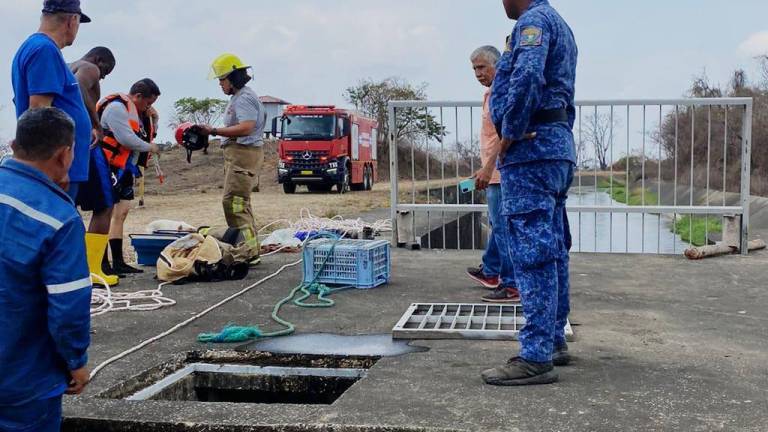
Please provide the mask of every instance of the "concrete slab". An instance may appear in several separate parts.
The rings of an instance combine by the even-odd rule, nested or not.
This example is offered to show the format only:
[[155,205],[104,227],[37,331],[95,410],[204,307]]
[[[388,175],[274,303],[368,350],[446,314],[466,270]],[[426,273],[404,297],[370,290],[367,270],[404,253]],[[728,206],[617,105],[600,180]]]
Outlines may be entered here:
[[[197,344],[197,333],[217,330],[228,323],[276,328],[268,319],[272,306],[301,280],[300,269],[289,271],[165,339],[108,367],[96,378],[84,396],[65,399],[65,430],[206,431],[231,430],[254,431],[406,431],[410,430],[513,431],[717,430],[768,431],[768,297],[766,291],[768,252],[745,257],[732,256],[695,262],[676,257],[574,254],[572,261],[572,317],[577,339],[570,347],[576,358],[575,365],[559,369],[559,384],[526,388],[496,388],[483,385],[479,375],[483,369],[502,363],[517,352],[517,343],[474,341],[416,341],[430,351],[380,359],[362,379],[330,406],[266,405],[114,400],[98,398],[98,394],[147,369],[196,350],[234,348]],[[375,334],[389,332],[411,302],[477,302],[484,291],[473,287],[462,271],[478,262],[480,253],[393,250],[393,282],[382,288],[338,294],[336,308],[310,310],[287,307],[282,316],[296,323],[299,333]],[[175,307],[156,312],[116,313],[93,319],[92,366],[167,329],[297,258],[283,255],[266,259],[244,282],[167,286],[163,292],[179,301]],[[122,289],[146,289],[156,284],[148,274],[123,283]]]

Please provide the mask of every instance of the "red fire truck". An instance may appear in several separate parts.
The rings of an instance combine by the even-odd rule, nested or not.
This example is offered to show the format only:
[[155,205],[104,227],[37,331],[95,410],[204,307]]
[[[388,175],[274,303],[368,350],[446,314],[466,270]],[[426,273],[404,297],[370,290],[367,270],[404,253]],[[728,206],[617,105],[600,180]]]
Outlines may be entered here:
[[377,177],[377,145],[378,125],[376,121],[359,115],[349,110],[339,109],[334,106],[304,106],[292,105],[285,108],[283,117],[274,119],[272,125],[273,136],[279,136],[279,153],[278,178],[286,194],[294,194],[298,185],[306,185],[310,192],[329,192],[335,186],[338,193],[344,193],[350,190],[370,190]]

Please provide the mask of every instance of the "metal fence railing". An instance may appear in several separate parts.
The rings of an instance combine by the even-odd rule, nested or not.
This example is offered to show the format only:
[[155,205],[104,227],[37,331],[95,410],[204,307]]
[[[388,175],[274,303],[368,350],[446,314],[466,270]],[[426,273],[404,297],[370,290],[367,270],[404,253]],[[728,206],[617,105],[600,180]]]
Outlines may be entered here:
[[[577,173],[569,195],[568,210],[575,252],[675,254],[693,244],[705,244],[717,239],[724,225],[723,217],[740,217],[739,240],[742,252],[747,253],[749,224],[752,114],[752,98],[710,98],[704,99],[578,101],[574,133],[578,157]],[[458,182],[471,176],[479,167],[479,134],[482,117],[481,102],[396,101],[389,104],[391,207],[395,244],[414,243],[426,248],[453,249],[482,249],[485,243],[487,206],[482,192],[461,193]]]

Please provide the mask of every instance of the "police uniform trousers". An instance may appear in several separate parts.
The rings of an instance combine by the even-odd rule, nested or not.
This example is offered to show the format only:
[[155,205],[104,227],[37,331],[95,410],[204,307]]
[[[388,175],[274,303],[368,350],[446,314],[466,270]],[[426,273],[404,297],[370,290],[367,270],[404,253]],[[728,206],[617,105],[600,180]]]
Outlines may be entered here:
[[264,155],[262,147],[246,146],[234,143],[226,143],[223,150],[225,170],[223,207],[227,224],[230,228],[235,228],[242,232],[246,240],[250,240],[256,237],[257,231],[251,203],[251,196],[252,190],[262,168]]
[[568,191],[574,176],[574,166],[572,162],[559,160],[546,160],[508,165],[501,168],[502,179],[503,207],[502,212],[507,222],[509,255],[515,270],[515,279],[520,293],[526,324],[521,330],[519,336],[521,347],[520,357],[531,362],[551,362],[553,348],[565,345],[564,329],[570,309],[569,304],[569,252],[571,241],[565,205]]

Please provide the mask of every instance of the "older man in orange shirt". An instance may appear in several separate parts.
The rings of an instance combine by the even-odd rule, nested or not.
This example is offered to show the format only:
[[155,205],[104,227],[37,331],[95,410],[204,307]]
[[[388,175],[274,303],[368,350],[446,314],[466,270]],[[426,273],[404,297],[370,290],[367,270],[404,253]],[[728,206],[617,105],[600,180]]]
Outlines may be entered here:
[[506,244],[504,220],[501,215],[501,187],[500,174],[496,167],[496,163],[501,150],[501,141],[498,136],[491,117],[489,103],[490,89],[496,74],[495,66],[501,53],[493,46],[483,46],[474,51],[470,58],[476,77],[481,84],[487,88],[484,97],[482,120],[480,135],[480,147],[482,167],[475,175],[476,187],[480,190],[485,190],[489,209],[489,219],[492,229],[480,267],[467,269],[468,276],[485,287],[494,290],[483,297],[483,301],[497,303],[520,302],[519,292],[515,287],[514,271]]

